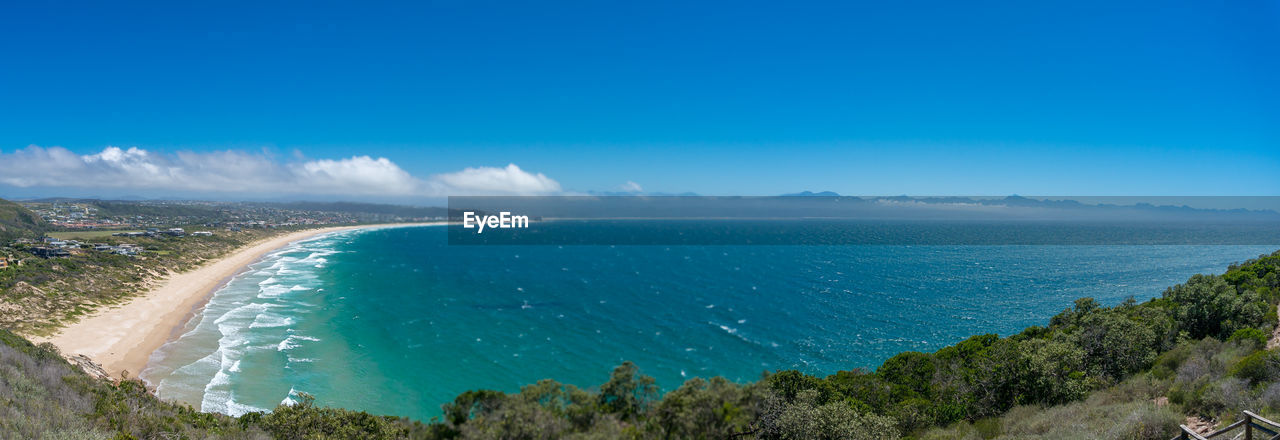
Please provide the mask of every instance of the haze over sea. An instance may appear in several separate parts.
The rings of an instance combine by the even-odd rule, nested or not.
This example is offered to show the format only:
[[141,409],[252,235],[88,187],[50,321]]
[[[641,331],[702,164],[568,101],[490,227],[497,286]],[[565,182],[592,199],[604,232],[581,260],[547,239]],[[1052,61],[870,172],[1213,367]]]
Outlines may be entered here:
[[692,376],[724,376],[737,381],[757,380],[764,370],[796,369],[821,375],[854,368],[874,368],[898,351],[931,351],[980,333],[1011,334],[1041,324],[1082,296],[1111,306],[1131,296],[1143,302],[1195,273],[1219,273],[1229,264],[1274,251],[1276,246],[1214,245],[1145,245],[909,246],[875,245],[785,246],[449,246],[443,226],[344,231],[297,243],[271,254],[219,290],[179,337],[156,353],[143,377],[156,386],[161,398],[185,401],[201,409],[234,414],[270,408],[303,392],[314,394],[319,404],[425,419],[438,415],[440,406],[465,390],[485,388],[511,391],[545,378],[590,387],[605,382],[612,367],[630,359],[668,391]]

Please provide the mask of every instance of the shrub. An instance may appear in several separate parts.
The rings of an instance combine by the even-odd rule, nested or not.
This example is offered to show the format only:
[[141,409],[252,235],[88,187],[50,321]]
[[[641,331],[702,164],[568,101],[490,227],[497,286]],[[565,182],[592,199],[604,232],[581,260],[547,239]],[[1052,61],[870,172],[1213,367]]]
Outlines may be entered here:
[[1247,380],[1252,384],[1274,380],[1280,373],[1280,357],[1275,352],[1269,351],[1259,350],[1241,359],[1231,367],[1229,371],[1230,375]]
[[778,400],[778,404],[763,415],[762,428],[758,434],[758,438],[769,439],[860,440],[898,439],[900,435],[892,419],[885,417],[858,413],[850,406],[842,402],[818,403],[818,394],[816,390],[809,389],[799,392],[793,402],[785,403]]
[[1256,349],[1260,349],[1265,347],[1268,340],[1268,335],[1261,330],[1250,327],[1237,330],[1226,340],[1230,342],[1250,343]]
[[1174,304],[1174,316],[1181,331],[1185,331],[1190,338],[1198,339],[1208,336],[1223,338],[1244,327],[1259,325],[1268,308],[1254,291],[1239,292],[1221,276],[1209,275],[1195,275],[1184,284],[1180,284],[1166,290],[1163,296]]

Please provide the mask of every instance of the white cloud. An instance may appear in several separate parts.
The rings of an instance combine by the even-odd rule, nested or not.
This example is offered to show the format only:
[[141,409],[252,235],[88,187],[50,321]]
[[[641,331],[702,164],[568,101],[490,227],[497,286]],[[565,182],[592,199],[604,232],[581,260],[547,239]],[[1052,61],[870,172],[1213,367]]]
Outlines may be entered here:
[[562,192],[559,183],[540,173],[534,174],[521,170],[516,164],[510,164],[504,168],[484,167],[468,168],[458,172],[435,175],[433,179],[454,190],[449,194],[504,194],[525,195],[552,194]]
[[368,156],[356,156],[347,159],[335,160],[315,160],[302,163],[293,167],[294,172],[301,184],[329,192],[340,191],[344,188],[357,188],[375,192],[383,192],[393,194],[413,194],[422,186],[420,182],[391,161],[385,158],[374,159]]
[[315,194],[338,195],[423,196],[499,194],[550,194],[562,192],[558,182],[540,173],[528,173],[512,163],[505,168],[477,167],[421,179],[412,175],[387,158],[363,156],[335,159],[306,159],[295,152],[292,162],[279,162],[265,154],[241,151],[185,152],[161,154],[134,147],[126,149],[110,146],[95,154],[79,155],[60,147],[45,148],[33,145],[9,154],[0,153],[0,184],[21,187],[55,187],[148,190],[175,192],[252,192],[258,194]]
[[643,189],[641,185],[633,181],[627,181],[626,183],[620,186],[620,189],[625,192],[632,192],[636,193],[643,192]]

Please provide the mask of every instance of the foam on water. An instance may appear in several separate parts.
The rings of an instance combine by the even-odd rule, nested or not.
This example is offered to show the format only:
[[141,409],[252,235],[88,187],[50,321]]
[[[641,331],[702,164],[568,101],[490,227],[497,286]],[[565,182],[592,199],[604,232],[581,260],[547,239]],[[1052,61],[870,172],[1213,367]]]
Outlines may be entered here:
[[[334,254],[332,237],[321,238],[295,243],[270,253],[216,292],[188,330],[153,356],[154,367],[144,372],[144,378],[153,383],[161,396],[197,404],[201,410],[235,415],[263,410],[262,405],[244,403],[241,395],[248,392],[251,399],[254,390],[237,388],[238,379],[261,363],[260,354],[294,349],[302,342],[319,342],[319,338],[295,334],[291,327],[296,323],[298,311],[312,308],[315,304],[292,300],[304,298],[314,292],[317,275],[314,271],[328,262],[325,257]],[[289,362],[308,363],[315,361],[307,357],[290,358]],[[173,367],[166,362],[178,362]]]
[[295,388],[291,387],[288,393],[284,399],[279,404],[283,405],[291,406],[300,402],[292,398],[297,395],[298,392]]
[[250,329],[259,328],[286,327],[294,323],[293,317],[283,316],[264,311],[255,317],[253,322],[249,326]]

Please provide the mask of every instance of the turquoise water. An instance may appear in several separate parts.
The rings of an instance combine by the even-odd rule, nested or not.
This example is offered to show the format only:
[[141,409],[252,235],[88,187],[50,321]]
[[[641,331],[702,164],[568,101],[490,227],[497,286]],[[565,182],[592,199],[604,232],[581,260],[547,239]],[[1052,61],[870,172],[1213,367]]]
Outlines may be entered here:
[[795,369],[820,375],[860,367],[873,368],[892,354],[906,350],[930,351],[980,333],[1008,334],[1040,323],[1085,295],[1113,305],[1132,295],[1142,301],[1195,273],[1219,273],[1229,264],[1276,250],[1273,246],[447,246],[444,227],[415,227],[342,232],[295,244],[267,256],[215,294],[204,311],[190,322],[182,335],[156,353],[143,377],[157,387],[161,398],[185,401],[203,410],[235,414],[272,407],[307,391],[322,404],[425,419],[439,414],[439,406],[467,389],[487,388],[511,391],[545,377],[586,386],[604,383],[611,367],[630,359],[669,390],[691,377],[720,375],[739,381],[756,380],[764,370]]

